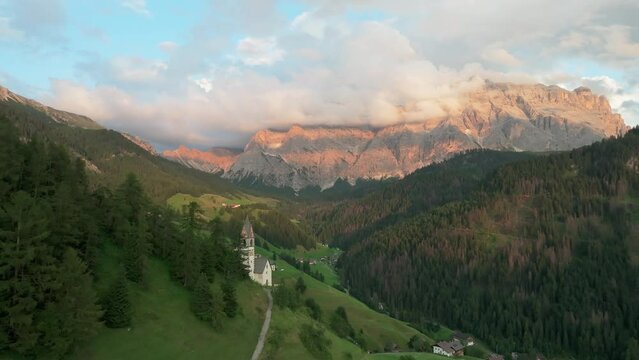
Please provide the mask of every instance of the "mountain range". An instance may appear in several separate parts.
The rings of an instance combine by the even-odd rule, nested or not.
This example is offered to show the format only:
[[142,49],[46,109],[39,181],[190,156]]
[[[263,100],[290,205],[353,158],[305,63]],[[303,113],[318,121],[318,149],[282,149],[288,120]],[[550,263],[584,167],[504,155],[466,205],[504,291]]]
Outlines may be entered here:
[[225,178],[237,181],[257,181],[274,187],[289,187],[297,191],[307,187],[331,188],[339,178],[352,184],[361,179],[402,178],[420,168],[446,159],[457,153],[478,148],[487,149],[540,152],[568,150],[590,144],[603,138],[623,135],[628,129],[620,115],[613,112],[607,99],[584,87],[569,91],[557,86],[531,85],[486,82],[483,87],[460,96],[458,108],[449,110],[445,116],[429,118],[419,122],[394,124],[383,128],[306,126],[294,125],[287,130],[260,130],[250,140],[242,151],[214,148],[208,151],[202,151],[182,146],[175,150],[163,152],[164,157],[203,171],[222,174]]

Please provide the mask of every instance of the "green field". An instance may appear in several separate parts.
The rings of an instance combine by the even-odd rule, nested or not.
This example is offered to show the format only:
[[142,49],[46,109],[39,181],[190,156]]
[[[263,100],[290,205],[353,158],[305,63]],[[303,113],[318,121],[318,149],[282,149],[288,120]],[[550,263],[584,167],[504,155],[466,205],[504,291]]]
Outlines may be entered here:
[[[370,354],[365,357],[365,360],[399,360],[401,356],[409,355],[414,357],[417,360],[442,360],[451,358],[443,356],[430,353],[424,353],[408,352],[406,353],[388,353]],[[458,359],[475,360],[479,359],[479,358],[467,356],[461,357],[455,357],[451,359]]]
[[[303,359],[313,359],[302,344],[299,338],[299,331],[303,324],[318,324],[317,322],[312,319],[302,310],[294,312],[288,309],[280,309],[275,305],[273,311],[273,316],[265,350],[262,354],[261,359]],[[363,359],[365,355],[359,347],[348,341],[340,338],[335,335],[323,324],[318,325],[325,329],[326,337],[332,341],[329,350],[334,360],[345,359],[351,359],[356,360]],[[276,347],[272,344],[277,341],[280,344]]]
[[[225,320],[224,327],[220,332],[216,332],[205,323],[196,319],[189,309],[190,293],[170,279],[167,266],[161,261],[153,259],[149,261],[148,281],[144,289],[129,282],[129,287],[134,309],[133,323],[131,329],[109,329],[105,327],[89,342],[80,347],[73,355],[73,359],[249,359],[253,351],[262,325],[267,304],[266,296],[259,286],[247,280],[238,284],[237,294],[242,313],[235,318]],[[99,268],[98,290],[102,292],[119,267],[117,263],[118,251],[114,246],[107,246]],[[243,346],[238,346],[240,339]]]
[[[356,331],[363,330],[367,344],[372,348],[381,351],[387,343],[397,344],[401,349],[406,350],[408,341],[413,335],[420,335],[428,341],[432,342],[432,340],[407,324],[371,309],[363,303],[347,294],[340,291],[325,283],[319,281],[304,273],[279,258],[276,262],[277,269],[273,276],[273,281],[277,284],[283,281],[293,281],[302,275],[307,287],[304,298],[313,298],[319,304],[326,320],[340,305],[345,308],[351,324]],[[257,253],[272,259],[272,252],[281,250],[269,244],[271,252],[261,248],[256,249]],[[333,277],[337,278],[333,270],[329,268]],[[318,253],[329,251],[321,248]]]
[[191,202],[195,202],[199,204],[204,213],[203,214],[206,219],[211,219],[220,215],[220,210],[224,208],[224,206],[241,205],[239,207],[256,204],[264,204],[270,207],[277,205],[278,201],[272,198],[260,197],[244,193],[230,194],[224,196],[212,194],[205,194],[198,197],[182,193],[178,193],[168,198],[167,203],[168,205],[176,210],[180,210]]

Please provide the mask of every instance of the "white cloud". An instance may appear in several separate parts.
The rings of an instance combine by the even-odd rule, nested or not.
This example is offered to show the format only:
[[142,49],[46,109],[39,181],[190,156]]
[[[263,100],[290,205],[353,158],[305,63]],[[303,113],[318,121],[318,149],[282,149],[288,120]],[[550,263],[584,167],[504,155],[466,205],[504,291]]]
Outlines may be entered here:
[[513,55],[505,49],[500,47],[490,46],[484,50],[481,55],[482,59],[496,64],[501,65],[512,67],[517,67],[522,65],[522,61]]
[[163,51],[167,53],[171,53],[175,51],[179,48],[179,45],[176,43],[172,41],[163,41],[158,44],[158,47]]
[[14,41],[22,39],[24,35],[22,31],[13,28],[10,23],[10,19],[6,17],[0,17],[0,41]]
[[611,26],[599,29],[603,35],[605,42],[605,48],[613,55],[626,58],[633,58],[635,61],[639,56],[639,42],[635,42],[630,39],[630,34],[631,28],[627,26]]
[[167,68],[167,64],[161,61],[148,60],[143,58],[135,57],[117,57],[112,60],[110,65],[116,79],[123,82],[130,82],[134,83],[139,82],[150,82],[156,80]]
[[[583,85],[608,96],[613,107],[621,112],[629,123],[638,123],[639,65],[636,59],[638,27],[633,22],[639,9],[631,0],[567,0],[559,3],[554,0],[497,0],[488,2],[473,0],[435,0],[417,3],[409,0],[334,1],[328,0],[308,0],[309,8],[292,21],[282,20],[272,0],[229,1],[216,2],[188,36],[180,38],[180,46],[168,40],[157,45],[163,52],[159,60],[130,54],[83,64],[81,68],[97,86],[59,81],[52,86],[51,104],[95,117],[108,126],[138,134],[155,142],[168,144],[185,143],[193,145],[239,145],[256,130],[269,127],[284,127],[292,123],[340,125],[382,125],[440,115],[456,107],[458,94],[482,85],[484,79],[500,81],[560,83],[572,88]],[[368,15],[370,9],[382,12],[373,16],[377,21],[353,19],[359,10]],[[230,40],[238,33],[252,35],[237,42]]]
[[142,15],[149,16],[150,12],[147,7],[146,0],[123,0],[121,3],[122,6]]
[[276,37],[260,38],[246,37],[239,41],[236,49],[241,61],[245,64],[250,66],[271,65],[283,59],[286,52],[280,48],[279,48]]

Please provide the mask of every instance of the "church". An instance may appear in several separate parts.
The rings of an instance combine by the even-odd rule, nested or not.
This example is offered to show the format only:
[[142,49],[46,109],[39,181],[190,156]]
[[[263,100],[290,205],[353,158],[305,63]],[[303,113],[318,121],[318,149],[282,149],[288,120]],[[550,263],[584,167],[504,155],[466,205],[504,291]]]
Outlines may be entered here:
[[272,265],[268,259],[268,258],[259,256],[255,258],[255,237],[252,225],[247,217],[245,220],[241,233],[241,241],[243,262],[249,272],[249,275],[252,280],[264,286],[272,286]]

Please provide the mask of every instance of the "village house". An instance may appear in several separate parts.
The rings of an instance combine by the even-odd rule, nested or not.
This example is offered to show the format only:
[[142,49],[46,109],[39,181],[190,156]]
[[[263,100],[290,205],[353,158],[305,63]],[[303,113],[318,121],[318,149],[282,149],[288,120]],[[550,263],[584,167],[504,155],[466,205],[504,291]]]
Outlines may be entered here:
[[252,226],[247,216],[245,220],[241,233],[241,241],[243,262],[249,273],[249,277],[254,281],[264,286],[272,286],[272,273],[275,268],[266,257],[255,256],[255,235]]
[[488,356],[487,360],[504,360],[504,357],[505,356],[494,353],[492,353]]
[[464,345],[458,341],[454,340],[449,342],[443,341],[438,342],[437,344],[433,345],[433,353],[449,357],[458,356],[464,356]]
[[474,344],[474,339],[471,335],[463,333],[459,331],[457,331],[453,334],[452,339],[460,342],[465,346],[473,346]]

